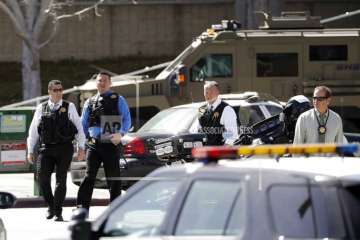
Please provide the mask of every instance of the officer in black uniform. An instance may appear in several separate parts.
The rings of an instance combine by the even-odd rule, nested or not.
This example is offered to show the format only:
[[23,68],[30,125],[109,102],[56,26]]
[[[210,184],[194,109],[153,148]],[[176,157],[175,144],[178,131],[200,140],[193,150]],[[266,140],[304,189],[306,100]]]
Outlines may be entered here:
[[[48,85],[49,100],[37,106],[29,131],[29,136],[27,140],[28,152],[27,160],[32,164],[34,160],[34,149],[38,141],[40,146],[38,155],[40,166],[40,187],[42,191],[44,199],[48,206],[46,218],[51,220],[55,215],[55,221],[63,221],[62,212],[62,207],[66,192],[66,184],[67,174],[73,155],[74,147],[73,142],[75,135],[78,143],[78,160],[83,160],[85,153],[84,149],[85,141],[85,137],[79,116],[73,103],[62,100],[62,83],[58,80],[51,80]],[[52,193],[51,184],[51,174],[56,168],[56,185],[54,194]]]
[[199,108],[198,119],[195,123],[190,130],[190,132],[195,133],[201,132],[206,134],[207,138],[207,145],[233,145],[234,141],[238,138],[238,123],[236,114],[233,108],[219,97],[219,92],[220,94],[218,83],[214,81],[206,81],[204,87],[204,95],[206,103]]
[[96,77],[96,85],[98,90],[97,94],[86,101],[84,107],[81,118],[85,134],[87,138],[86,147],[86,156],[87,166],[86,175],[82,182],[78,192],[77,201],[77,206],[89,209],[91,200],[96,177],[99,168],[102,162],[110,193],[110,202],[121,194],[120,168],[119,164],[120,154],[120,142],[123,135],[127,133],[131,125],[131,121],[130,114],[127,103],[123,97],[115,93],[110,90],[111,84],[111,76],[105,72],[101,72]]

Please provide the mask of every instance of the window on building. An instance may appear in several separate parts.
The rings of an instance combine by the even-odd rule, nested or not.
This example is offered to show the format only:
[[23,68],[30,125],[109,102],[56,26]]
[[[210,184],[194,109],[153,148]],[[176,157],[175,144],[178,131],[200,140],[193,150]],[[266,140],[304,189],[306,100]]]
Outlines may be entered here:
[[257,77],[298,77],[298,53],[257,53]]
[[191,81],[196,81],[194,82],[203,81],[207,78],[224,78],[233,76],[233,61],[232,54],[209,54],[199,59],[191,68],[190,71]]
[[348,49],[347,45],[313,45],[309,47],[309,53],[310,61],[347,61],[348,57]]

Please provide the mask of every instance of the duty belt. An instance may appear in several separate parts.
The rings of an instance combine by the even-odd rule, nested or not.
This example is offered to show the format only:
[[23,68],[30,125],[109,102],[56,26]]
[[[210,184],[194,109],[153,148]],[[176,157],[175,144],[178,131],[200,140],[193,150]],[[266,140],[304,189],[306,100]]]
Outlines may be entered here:
[[54,148],[69,144],[72,144],[72,142],[65,142],[63,143],[57,143],[43,144],[45,143],[41,144],[40,143],[40,148]]

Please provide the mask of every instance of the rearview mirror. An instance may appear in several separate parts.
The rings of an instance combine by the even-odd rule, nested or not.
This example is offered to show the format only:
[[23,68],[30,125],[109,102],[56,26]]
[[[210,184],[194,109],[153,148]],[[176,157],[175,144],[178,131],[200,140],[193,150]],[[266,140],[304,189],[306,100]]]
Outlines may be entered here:
[[1,209],[10,208],[15,205],[16,199],[16,198],[13,194],[5,192],[0,192],[0,207]]

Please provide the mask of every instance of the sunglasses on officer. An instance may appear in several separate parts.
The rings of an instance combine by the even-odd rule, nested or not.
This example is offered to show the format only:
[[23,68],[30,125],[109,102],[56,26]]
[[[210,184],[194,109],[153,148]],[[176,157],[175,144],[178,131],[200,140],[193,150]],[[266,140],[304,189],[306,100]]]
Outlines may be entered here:
[[327,99],[329,97],[325,96],[313,96],[313,101],[323,101]]

